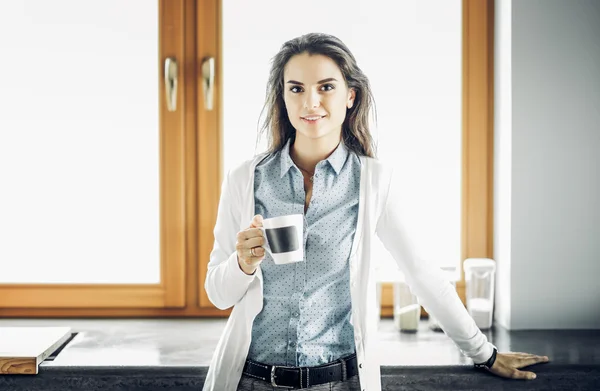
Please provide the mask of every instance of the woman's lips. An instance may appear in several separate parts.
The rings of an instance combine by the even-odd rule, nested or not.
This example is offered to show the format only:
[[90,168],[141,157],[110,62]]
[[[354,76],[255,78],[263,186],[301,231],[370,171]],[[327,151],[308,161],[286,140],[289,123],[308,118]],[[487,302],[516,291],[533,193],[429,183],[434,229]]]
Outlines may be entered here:
[[311,124],[315,124],[325,117],[323,114],[323,116],[315,115],[311,115],[309,116],[301,117],[301,119],[304,123]]

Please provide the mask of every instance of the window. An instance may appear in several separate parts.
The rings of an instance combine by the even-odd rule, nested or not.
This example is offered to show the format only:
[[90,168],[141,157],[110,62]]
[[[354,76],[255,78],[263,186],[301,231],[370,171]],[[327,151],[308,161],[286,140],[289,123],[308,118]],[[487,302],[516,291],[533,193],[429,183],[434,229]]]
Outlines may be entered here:
[[[185,0],[86,2],[63,0],[47,3],[37,0],[0,4],[0,49],[17,55],[0,65],[2,73],[15,76],[4,81],[0,120],[0,173],[3,179],[0,198],[0,311],[3,316],[227,316],[229,311],[216,311],[209,302],[203,287],[223,172],[253,154],[259,113],[262,108],[270,58],[284,41],[311,30],[334,33],[349,45],[373,84],[379,118],[374,136],[379,140],[379,158],[395,161],[396,150],[403,151],[398,167],[414,161],[420,170],[408,169],[413,186],[433,185],[420,193],[431,203],[439,202],[446,216],[429,209],[421,229],[435,238],[423,236],[423,242],[440,245],[429,255],[442,262],[458,262],[468,257],[491,257],[491,201],[493,1],[401,1],[396,9],[384,2],[319,2],[322,17],[299,17],[311,3],[287,13],[288,3],[262,0],[248,4],[226,0],[205,0],[201,6]],[[167,110],[164,71],[166,57],[175,57],[179,65],[176,111]],[[206,110],[200,65],[210,56],[216,59],[214,109]],[[440,231],[449,235],[445,245]],[[451,196],[440,198],[441,190]]]

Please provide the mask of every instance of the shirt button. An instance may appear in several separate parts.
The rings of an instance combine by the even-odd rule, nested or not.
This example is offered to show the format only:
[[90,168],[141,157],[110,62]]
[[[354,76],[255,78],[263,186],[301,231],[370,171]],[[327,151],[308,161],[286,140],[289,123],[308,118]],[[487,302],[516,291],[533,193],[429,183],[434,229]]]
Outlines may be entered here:
[[292,315],[294,316],[292,317],[298,317],[299,315],[299,313],[298,312],[294,312]]
[[290,346],[295,347],[296,345],[296,343],[292,341],[290,344]]
[[362,368],[362,363],[360,363],[359,366],[359,368]]

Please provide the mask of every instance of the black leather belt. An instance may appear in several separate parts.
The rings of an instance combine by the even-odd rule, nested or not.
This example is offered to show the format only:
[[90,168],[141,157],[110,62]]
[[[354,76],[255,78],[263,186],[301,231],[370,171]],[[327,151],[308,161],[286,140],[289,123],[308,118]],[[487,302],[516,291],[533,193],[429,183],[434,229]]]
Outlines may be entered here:
[[355,353],[351,355],[340,359],[335,362],[315,367],[294,367],[278,366],[259,363],[248,359],[245,364],[243,371],[244,374],[252,377],[257,378],[269,383],[274,387],[279,387],[301,389],[320,384],[337,381],[344,381],[358,374],[358,369],[356,355]]

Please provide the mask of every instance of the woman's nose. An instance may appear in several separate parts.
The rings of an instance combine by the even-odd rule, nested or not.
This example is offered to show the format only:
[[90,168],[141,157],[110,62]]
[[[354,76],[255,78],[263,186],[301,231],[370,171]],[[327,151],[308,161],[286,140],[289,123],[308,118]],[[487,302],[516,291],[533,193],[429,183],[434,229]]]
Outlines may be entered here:
[[305,108],[312,108],[319,107],[320,105],[320,97],[317,91],[311,91],[305,94],[306,98],[304,104]]

